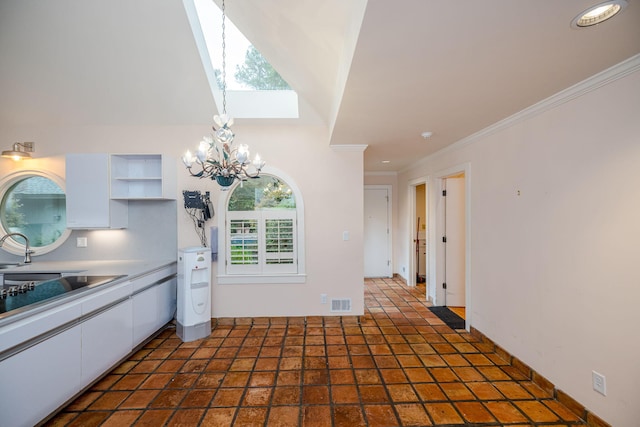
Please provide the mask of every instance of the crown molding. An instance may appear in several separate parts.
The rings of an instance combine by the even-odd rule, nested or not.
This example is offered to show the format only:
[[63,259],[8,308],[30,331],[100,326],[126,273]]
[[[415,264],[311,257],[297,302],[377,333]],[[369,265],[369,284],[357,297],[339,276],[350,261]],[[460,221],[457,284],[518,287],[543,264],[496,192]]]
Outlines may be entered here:
[[511,127],[515,125],[545,112],[600,88],[640,70],[640,54],[637,54],[599,73],[561,91],[529,107],[454,143],[413,163],[399,172],[405,173],[428,160],[450,152],[458,150],[477,142],[488,136]]

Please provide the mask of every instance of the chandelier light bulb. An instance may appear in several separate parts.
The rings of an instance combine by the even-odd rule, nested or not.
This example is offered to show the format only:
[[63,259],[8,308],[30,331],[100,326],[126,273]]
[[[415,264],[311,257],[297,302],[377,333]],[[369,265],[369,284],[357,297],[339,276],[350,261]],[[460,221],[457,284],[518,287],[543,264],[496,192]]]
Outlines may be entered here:
[[196,153],[196,156],[197,162],[201,164],[205,162],[207,158],[207,149],[200,146],[200,147]]
[[249,149],[248,145],[244,144],[241,144],[238,148],[237,154],[237,158],[238,160],[241,164],[245,164],[246,163],[248,158],[249,158]]
[[253,163],[254,166],[259,172],[265,164],[266,163],[262,161],[260,155],[258,154],[256,154],[254,158]]
[[182,160],[185,165],[187,168],[191,168],[191,167],[193,163],[193,158],[191,153],[188,149],[184,155],[183,154]]

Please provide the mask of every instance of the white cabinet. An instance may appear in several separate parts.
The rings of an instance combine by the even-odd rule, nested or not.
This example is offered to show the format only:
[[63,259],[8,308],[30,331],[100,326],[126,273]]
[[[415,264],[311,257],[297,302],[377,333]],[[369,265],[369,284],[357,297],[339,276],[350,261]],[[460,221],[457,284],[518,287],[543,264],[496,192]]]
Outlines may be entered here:
[[0,362],[0,425],[18,427],[35,425],[84,388],[81,377],[81,326],[76,326],[55,335]]
[[66,205],[67,227],[74,229],[109,228],[126,228],[128,224],[128,200],[175,200],[177,188],[175,160],[162,154],[113,154],[91,153],[89,154],[67,154],[66,159]]
[[143,291],[133,295],[133,340],[134,346],[138,345],[172,319],[176,308],[176,278],[173,277],[168,280],[163,280],[154,283]]
[[81,358],[82,378],[84,385],[92,382],[130,353],[133,347],[132,332],[132,301],[128,297],[126,300],[115,305],[84,321],[81,326],[82,330]]
[[170,280],[160,283],[157,288],[159,313],[158,320],[158,328],[166,324],[174,318],[176,312],[177,302],[177,280],[175,276]]
[[32,426],[37,424],[112,368],[170,320],[175,312],[176,302],[176,265],[173,263],[97,291],[84,297],[61,303],[47,310],[2,326],[0,330],[0,426]]
[[176,167],[174,159],[160,154],[111,154],[111,198],[131,200],[142,199],[176,199]]
[[109,154],[67,154],[66,159],[66,207],[67,227],[74,229],[107,228],[126,228],[128,224],[128,205],[126,200],[114,200],[110,198]]

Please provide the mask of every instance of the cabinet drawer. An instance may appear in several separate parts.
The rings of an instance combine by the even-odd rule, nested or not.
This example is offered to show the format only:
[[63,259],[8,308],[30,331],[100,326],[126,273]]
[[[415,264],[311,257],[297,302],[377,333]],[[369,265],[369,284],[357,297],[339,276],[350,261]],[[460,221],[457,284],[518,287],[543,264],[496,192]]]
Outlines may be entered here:
[[175,265],[174,265],[137,277],[131,278],[132,287],[132,292],[134,295],[139,292],[144,290],[149,287],[162,281],[167,277],[175,275],[177,270]]
[[53,308],[12,323],[0,328],[0,352],[2,352],[31,339],[37,337],[68,323],[76,321],[81,315],[81,305],[78,301]]
[[110,286],[98,292],[92,294],[85,299],[82,304],[82,314],[85,315],[103,307],[107,306],[117,301],[130,296],[132,291],[132,287],[131,282],[127,281],[123,283]]

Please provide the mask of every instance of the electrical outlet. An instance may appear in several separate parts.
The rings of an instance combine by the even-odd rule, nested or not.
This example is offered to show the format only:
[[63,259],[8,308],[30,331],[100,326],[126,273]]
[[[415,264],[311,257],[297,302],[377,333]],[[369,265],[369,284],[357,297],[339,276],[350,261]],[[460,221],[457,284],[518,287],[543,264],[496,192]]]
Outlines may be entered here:
[[327,304],[327,294],[321,294],[321,304]]
[[88,245],[88,238],[86,237],[78,237],[76,240],[76,246],[79,248],[86,248]]
[[605,376],[595,371],[592,371],[592,377],[593,389],[604,396],[606,396],[606,380]]

